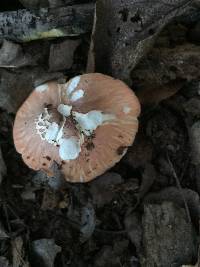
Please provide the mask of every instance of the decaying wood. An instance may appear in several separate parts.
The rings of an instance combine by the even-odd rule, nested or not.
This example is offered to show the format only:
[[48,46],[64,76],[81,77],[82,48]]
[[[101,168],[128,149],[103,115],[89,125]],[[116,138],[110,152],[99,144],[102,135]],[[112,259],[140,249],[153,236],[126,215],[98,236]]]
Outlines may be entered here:
[[55,37],[72,36],[76,36],[90,31],[92,27],[94,8],[94,4],[83,4],[81,5],[77,5],[65,7],[56,8],[52,9],[41,9],[37,11],[31,11],[24,9],[16,11],[12,11],[0,13],[0,39],[8,39],[14,41],[20,41],[24,42],[39,39]]
[[86,0],[19,0],[25,8],[34,9],[50,7],[50,8],[55,7],[57,7],[71,5],[82,3],[89,2]]
[[193,6],[194,1],[190,0],[162,0],[164,1],[157,0],[153,1],[145,0],[100,0],[97,2],[96,13],[96,28],[94,34],[94,50],[96,71],[102,72],[124,80],[130,85],[131,85],[130,73],[140,60],[149,50],[152,46],[159,32],[174,18],[187,13],[193,10],[194,11],[197,6]]

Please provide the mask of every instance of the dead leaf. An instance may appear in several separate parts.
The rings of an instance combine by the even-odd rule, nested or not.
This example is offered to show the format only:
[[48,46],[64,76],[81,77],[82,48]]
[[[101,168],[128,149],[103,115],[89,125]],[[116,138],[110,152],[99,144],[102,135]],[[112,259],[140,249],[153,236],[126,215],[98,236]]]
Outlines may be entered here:
[[176,81],[168,84],[157,87],[152,87],[150,84],[150,86],[146,88],[142,88],[141,90],[138,90],[137,95],[142,105],[157,105],[162,101],[169,98],[177,93],[180,89],[183,83],[181,82]]
[[3,68],[18,68],[28,66],[33,66],[37,65],[35,60],[34,57],[29,54],[25,54],[23,51],[22,46],[20,46],[20,45],[7,40],[4,40],[2,46],[0,50],[0,67]]
[[47,71],[40,67],[36,68],[24,68],[23,72],[17,70],[14,72],[9,71],[5,69],[1,69],[0,72],[1,77],[0,84],[0,108],[7,110],[10,113],[15,113],[23,102],[28,96],[33,89],[35,87],[47,81],[63,77],[63,74],[56,72],[51,73]]
[[[81,41],[80,39],[72,40],[69,39],[53,44],[50,46],[49,65],[49,69],[52,73],[52,71],[57,71],[69,69],[72,67],[73,63],[74,54],[78,46],[80,45]],[[62,59],[64,58],[65,60]],[[66,52],[67,50],[67,54]]]

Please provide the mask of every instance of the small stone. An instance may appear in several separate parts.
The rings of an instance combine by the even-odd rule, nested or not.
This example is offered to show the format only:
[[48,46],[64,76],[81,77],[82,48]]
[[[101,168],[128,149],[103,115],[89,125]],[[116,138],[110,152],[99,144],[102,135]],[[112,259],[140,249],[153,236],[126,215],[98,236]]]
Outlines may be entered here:
[[80,40],[65,40],[65,41],[51,45],[49,59],[49,67],[50,71],[57,71],[61,70],[70,69],[73,63],[74,52],[79,45],[80,44]]
[[41,266],[50,267],[54,267],[54,261],[56,256],[60,251],[61,253],[61,247],[56,245],[54,240],[52,239],[39,239],[41,240],[36,240],[32,242],[32,259],[33,265],[30,265],[34,267]]
[[200,115],[200,99],[194,98],[192,98],[189,100],[183,105],[184,109],[186,112],[191,114],[191,115],[199,117]]

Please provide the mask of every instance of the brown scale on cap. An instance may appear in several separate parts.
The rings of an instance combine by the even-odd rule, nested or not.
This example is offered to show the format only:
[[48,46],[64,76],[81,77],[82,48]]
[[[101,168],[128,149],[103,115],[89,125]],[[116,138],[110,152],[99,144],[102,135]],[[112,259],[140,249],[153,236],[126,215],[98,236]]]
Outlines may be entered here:
[[14,128],[14,140],[17,151],[22,154],[23,161],[31,168],[35,170],[43,170],[50,174],[54,162],[61,166],[61,171],[68,182],[87,182],[102,174],[120,160],[126,152],[127,149],[133,142],[138,129],[138,122],[137,118],[140,113],[140,105],[137,98],[131,89],[121,81],[105,75],[96,73],[77,76],[65,84],[59,84],[55,82],[50,82],[40,86],[35,89],[21,107],[17,113]]

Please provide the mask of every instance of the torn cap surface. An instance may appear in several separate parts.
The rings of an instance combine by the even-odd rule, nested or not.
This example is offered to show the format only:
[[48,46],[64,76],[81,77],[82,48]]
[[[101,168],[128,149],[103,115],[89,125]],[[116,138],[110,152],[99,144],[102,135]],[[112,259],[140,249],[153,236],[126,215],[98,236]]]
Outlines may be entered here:
[[86,182],[91,180],[100,175],[110,168],[122,158],[128,148],[133,142],[138,129],[138,122],[137,118],[140,112],[140,105],[137,98],[131,89],[122,82],[105,75],[97,73],[92,73],[75,77],[65,84],[59,84],[55,82],[50,82],[35,89],[21,107],[17,113],[14,126],[14,140],[17,151],[22,154],[23,159],[28,166],[35,170],[43,170],[49,173],[54,162],[58,164],[66,180],[72,182]]

